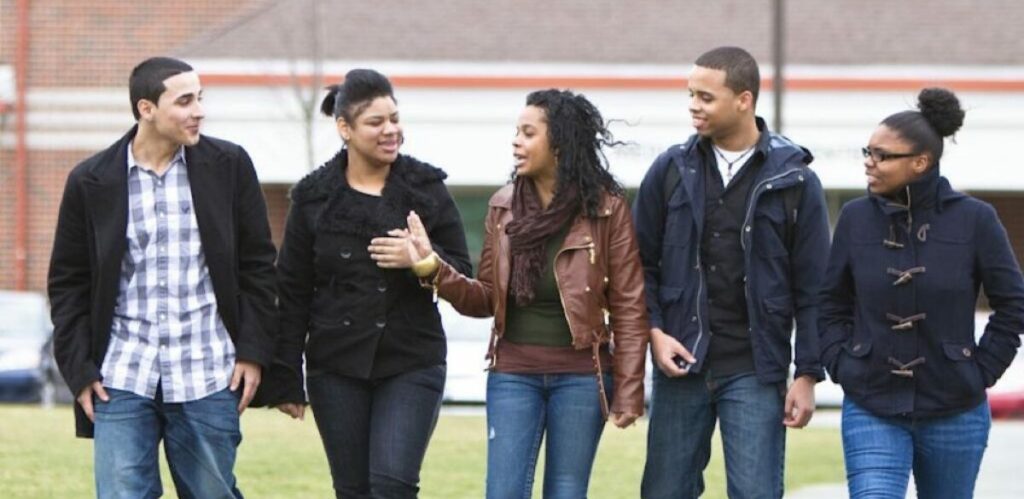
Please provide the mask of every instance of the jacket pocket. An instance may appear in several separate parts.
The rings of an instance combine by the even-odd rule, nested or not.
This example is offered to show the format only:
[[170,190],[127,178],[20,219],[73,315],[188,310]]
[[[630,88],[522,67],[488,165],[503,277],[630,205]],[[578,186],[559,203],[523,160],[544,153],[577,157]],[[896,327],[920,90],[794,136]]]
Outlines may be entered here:
[[762,326],[772,335],[789,338],[793,328],[793,302],[791,294],[777,296],[764,298],[762,301],[762,308],[765,313],[762,319],[763,323]]
[[681,298],[684,288],[680,287],[664,286],[659,286],[658,297],[659,295],[659,303],[664,307],[676,302]]
[[781,202],[772,204],[768,198],[755,208],[752,246],[754,250],[762,256],[771,258],[789,255],[789,250],[786,246],[785,233],[786,217]]
[[679,196],[674,196],[668,203],[666,212],[663,244],[674,246],[689,246],[691,239],[694,225],[693,220],[692,208],[688,200]]
[[867,369],[868,359],[872,346],[870,341],[852,339],[843,344],[833,363],[829,370],[833,377],[833,380],[843,386],[844,391],[849,391],[850,387],[855,391],[864,384],[860,380],[865,379],[865,373]]
[[952,370],[951,376],[942,376],[942,380],[949,380],[943,383],[946,387],[945,391],[951,396],[953,403],[964,400],[969,400],[984,389],[984,384],[974,355],[976,348],[972,343],[952,342],[942,342],[943,355],[950,361],[949,365],[940,367],[939,374],[947,368]]

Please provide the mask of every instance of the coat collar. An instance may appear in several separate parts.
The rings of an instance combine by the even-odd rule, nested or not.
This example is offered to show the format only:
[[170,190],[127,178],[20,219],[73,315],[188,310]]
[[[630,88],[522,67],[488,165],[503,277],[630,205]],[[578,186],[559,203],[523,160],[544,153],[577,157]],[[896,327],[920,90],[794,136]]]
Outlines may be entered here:
[[406,218],[410,210],[415,210],[429,228],[439,209],[438,200],[425,191],[429,185],[442,182],[447,176],[442,170],[408,156],[400,155],[392,165],[377,207],[373,210],[359,200],[360,194],[349,186],[345,174],[348,164],[347,149],[342,149],[330,160],[298,182],[290,193],[294,204],[303,204],[320,201],[325,203],[317,218],[317,227],[328,232],[342,233],[364,237],[374,237],[383,235],[389,230],[406,226]]
[[[763,118],[755,115],[755,123],[760,133],[759,139],[755,145],[755,155],[760,155],[764,161],[758,173],[758,179],[773,177],[796,165],[803,166],[809,165],[815,159],[809,150],[795,143],[786,137],[771,132]],[[714,161],[711,139],[694,134],[689,140],[678,148],[679,158],[684,165],[703,166],[705,161]]]
[[946,204],[952,201],[964,198],[964,194],[954,190],[949,183],[947,179],[940,174],[940,167],[938,163],[926,172],[922,177],[905,186],[898,198],[894,199],[875,194],[869,192],[869,196],[887,216],[910,211],[917,211],[933,208],[940,213]]

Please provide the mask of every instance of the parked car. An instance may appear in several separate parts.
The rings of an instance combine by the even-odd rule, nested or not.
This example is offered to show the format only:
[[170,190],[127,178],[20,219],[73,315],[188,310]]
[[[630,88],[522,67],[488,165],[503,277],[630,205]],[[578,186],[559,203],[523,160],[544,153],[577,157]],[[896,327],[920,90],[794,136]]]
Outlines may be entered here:
[[0,290],[0,402],[70,402],[72,397],[58,371],[52,352],[52,328],[47,300],[42,293]]
[[[487,350],[492,322],[491,318],[481,319],[461,316],[448,303],[441,300],[438,305],[448,339],[448,375],[444,396],[445,402],[468,403],[484,403],[486,393],[486,368],[488,363],[484,358]],[[989,392],[989,398],[994,417],[1024,417],[1024,354],[1018,354],[1018,358]],[[828,379],[816,385],[815,395],[817,407],[841,407],[844,394],[840,386]],[[989,312],[978,312],[975,316],[975,335],[980,338],[988,321]],[[646,398],[650,400],[652,361],[648,358],[645,386]]]

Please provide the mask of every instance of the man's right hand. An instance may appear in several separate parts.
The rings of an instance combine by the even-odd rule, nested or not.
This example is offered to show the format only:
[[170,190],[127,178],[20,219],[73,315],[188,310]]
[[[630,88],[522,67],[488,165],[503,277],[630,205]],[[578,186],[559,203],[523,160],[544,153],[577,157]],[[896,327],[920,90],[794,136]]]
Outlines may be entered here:
[[102,385],[100,381],[95,381],[88,385],[82,389],[77,398],[78,402],[82,407],[89,420],[95,423],[93,400],[93,393],[97,396],[104,402],[109,402],[109,397]]
[[650,340],[652,352],[652,356],[658,368],[668,377],[679,377],[687,374],[689,370],[679,367],[676,363],[676,358],[681,358],[689,364],[693,364],[697,361],[690,352],[680,343],[674,338],[667,334],[659,328],[651,328]]

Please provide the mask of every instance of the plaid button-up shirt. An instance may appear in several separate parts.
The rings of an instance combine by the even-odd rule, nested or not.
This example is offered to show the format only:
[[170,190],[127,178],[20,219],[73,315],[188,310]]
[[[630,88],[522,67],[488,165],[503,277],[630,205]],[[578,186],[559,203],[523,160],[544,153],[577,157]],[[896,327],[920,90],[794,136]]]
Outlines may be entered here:
[[219,315],[194,211],[183,146],[162,176],[136,165],[129,143],[128,150],[128,199],[127,248],[121,266],[119,293],[113,319],[110,343],[101,368],[104,386],[127,391],[152,399],[160,386],[164,401],[175,403],[196,400],[226,388],[230,381],[235,361],[235,348]]

